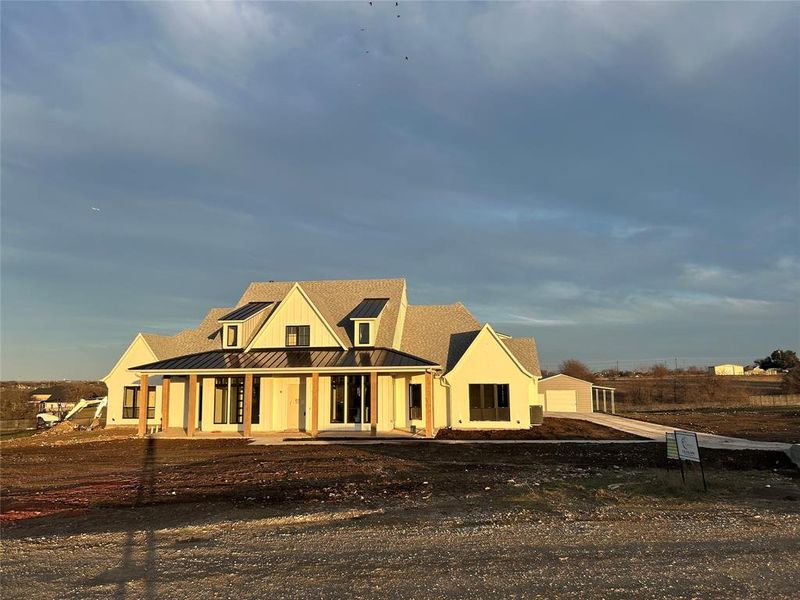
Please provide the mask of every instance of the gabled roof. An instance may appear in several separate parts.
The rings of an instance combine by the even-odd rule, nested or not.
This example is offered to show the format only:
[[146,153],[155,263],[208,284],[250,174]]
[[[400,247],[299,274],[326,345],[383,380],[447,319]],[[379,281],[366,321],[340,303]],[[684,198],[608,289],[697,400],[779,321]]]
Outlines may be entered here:
[[554,375],[549,376],[540,380],[540,383],[546,382],[558,378],[567,378],[585,384],[592,385],[594,384],[590,381],[585,380],[562,373],[559,373]]
[[349,346],[355,345],[355,336],[350,314],[366,298],[386,298],[387,302],[381,316],[381,322],[375,342],[376,346],[391,347],[397,325],[400,304],[405,287],[405,279],[367,279],[363,280],[328,280],[285,282],[254,282],[250,284],[237,305],[241,306],[250,302],[263,301],[278,301],[283,299],[295,283],[299,284],[324,318],[337,332],[338,336]]
[[[479,334],[482,326],[461,302],[448,305],[408,305],[401,349],[412,354],[429,359],[443,366],[446,373],[453,368]],[[521,366],[531,374],[537,376],[541,375],[534,338],[510,338],[497,336]]]
[[300,295],[309,307],[317,316],[328,330],[331,335],[343,349],[347,349],[347,344],[341,338],[337,329],[332,326],[329,316],[326,316],[309,296],[300,283],[294,283],[281,302],[274,302],[274,307],[271,311],[267,311],[268,315],[259,325],[245,346],[246,351],[250,351],[258,336],[259,332],[262,328],[267,327],[273,316],[276,316],[287,303],[293,293]]
[[[211,309],[196,328],[184,330],[172,336],[142,333],[142,337],[159,360],[221,349],[221,320],[260,313],[259,322],[248,340],[242,340],[246,347],[292,289],[297,284],[345,346],[353,347],[355,334],[352,318],[373,318],[364,315],[380,314],[381,322],[375,343],[376,347],[391,348],[398,326],[400,305],[405,293],[405,281],[401,279],[374,279],[370,280],[332,280],[289,282],[255,282],[250,284],[235,307]],[[408,305],[402,329],[402,339],[399,350],[440,366],[447,372],[452,369],[481,330],[481,325],[461,302],[447,305]],[[541,376],[535,342],[532,338],[507,338],[503,335],[501,341],[528,373]]]

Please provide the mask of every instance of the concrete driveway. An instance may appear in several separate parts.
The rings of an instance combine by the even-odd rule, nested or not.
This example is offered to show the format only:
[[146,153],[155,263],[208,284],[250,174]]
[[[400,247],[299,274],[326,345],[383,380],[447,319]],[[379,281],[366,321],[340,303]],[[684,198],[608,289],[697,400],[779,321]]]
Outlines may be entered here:
[[[654,440],[664,441],[666,432],[673,432],[676,428],[659,424],[641,421],[603,413],[582,413],[546,412],[545,416],[583,420]],[[789,452],[791,444],[787,443],[757,441],[697,432],[698,442],[701,447],[713,449],[746,450],[760,450]]]

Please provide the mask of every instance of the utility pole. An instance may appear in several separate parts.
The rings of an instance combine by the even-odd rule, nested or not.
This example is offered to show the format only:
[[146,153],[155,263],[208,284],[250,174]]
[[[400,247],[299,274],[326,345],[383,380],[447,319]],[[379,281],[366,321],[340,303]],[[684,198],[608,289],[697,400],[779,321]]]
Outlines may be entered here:
[[677,380],[678,372],[677,374],[678,366],[678,360],[675,356],[675,369],[673,372],[673,403],[677,403]]

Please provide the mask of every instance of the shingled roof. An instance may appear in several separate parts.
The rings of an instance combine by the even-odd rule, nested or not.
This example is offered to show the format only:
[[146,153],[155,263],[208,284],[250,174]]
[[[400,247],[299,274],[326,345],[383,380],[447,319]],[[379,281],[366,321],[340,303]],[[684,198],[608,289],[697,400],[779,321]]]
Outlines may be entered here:
[[[381,324],[375,342],[375,346],[392,347],[398,319],[399,308],[405,287],[405,279],[369,279],[367,280],[335,280],[301,281],[297,282],[346,345],[354,345],[355,338],[353,324],[349,317],[352,311],[367,298],[386,298],[387,302],[381,316]],[[254,282],[247,288],[236,307],[258,301],[271,301],[276,302],[283,299],[295,282]]]
[[193,329],[186,329],[174,335],[170,336],[148,333],[141,334],[153,352],[158,360],[209,350],[220,349],[220,326],[218,319],[231,311],[232,307],[226,308],[212,308],[197,327]]
[[445,367],[445,371],[449,371],[463,354],[481,329],[481,325],[463,304],[458,302],[450,305],[409,305],[407,309],[401,346],[401,350],[432,361]]
[[[398,323],[399,307],[404,296],[405,284],[404,279],[377,279],[373,280],[331,280],[298,282],[323,316],[347,345],[354,346],[354,333],[351,317],[354,310],[366,300],[375,298],[386,299],[375,346],[392,348]],[[442,366],[446,372],[453,368],[480,331],[481,325],[461,302],[447,305],[407,305],[400,350]],[[172,336],[147,333],[141,333],[158,360],[221,349],[220,318],[253,302],[273,302],[260,318],[259,326],[274,312],[295,282],[253,282],[247,288],[235,307],[211,309],[196,328],[184,330]],[[541,375],[534,338],[503,338],[502,341],[530,374]]]
[[541,376],[541,371],[538,358],[538,353],[534,338],[530,337],[524,338],[506,338],[501,340],[511,352],[529,373],[536,376]]

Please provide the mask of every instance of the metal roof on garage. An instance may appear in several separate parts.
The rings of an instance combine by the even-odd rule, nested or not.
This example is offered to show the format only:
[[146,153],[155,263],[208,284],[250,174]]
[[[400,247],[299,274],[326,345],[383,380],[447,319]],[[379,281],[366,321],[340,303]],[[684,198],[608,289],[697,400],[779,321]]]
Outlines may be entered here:
[[151,372],[248,370],[317,369],[389,368],[413,368],[426,369],[439,366],[435,363],[403,352],[388,348],[360,349],[343,350],[336,348],[305,348],[297,349],[253,350],[248,352],[217,350],[166,359],[130,368],[131,371]]

